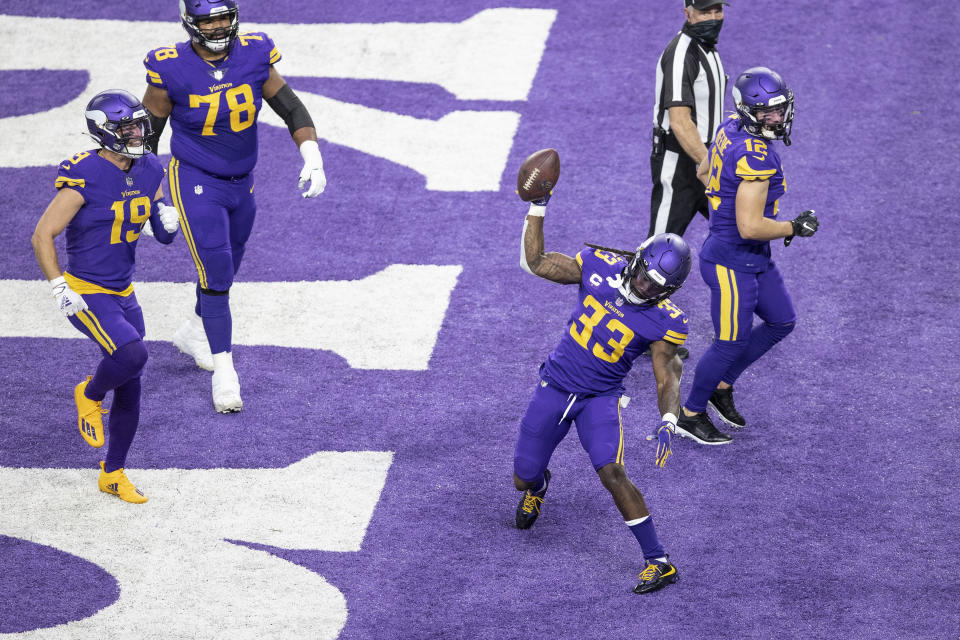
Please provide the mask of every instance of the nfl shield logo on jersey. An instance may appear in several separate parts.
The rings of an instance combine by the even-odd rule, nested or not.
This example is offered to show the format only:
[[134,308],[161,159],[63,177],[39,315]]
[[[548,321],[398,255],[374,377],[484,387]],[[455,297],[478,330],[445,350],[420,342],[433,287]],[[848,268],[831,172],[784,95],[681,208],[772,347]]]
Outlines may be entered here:
[[619,297],[615,300],[615,303],[617,307],[621,307],[624,303],[624,302],[623,298]]
[[224,74],[223,70],[217,69],[211,72],[212,77],[216,80],[220,80],[223,78]]
[[134,181],[133,177],[129,176],[126,176],[125,179],[127,186],[133,186]]
[[203,191],[203,189],[202,185],[195,185],[194,190],[195,194],[198,195],[202,195]]

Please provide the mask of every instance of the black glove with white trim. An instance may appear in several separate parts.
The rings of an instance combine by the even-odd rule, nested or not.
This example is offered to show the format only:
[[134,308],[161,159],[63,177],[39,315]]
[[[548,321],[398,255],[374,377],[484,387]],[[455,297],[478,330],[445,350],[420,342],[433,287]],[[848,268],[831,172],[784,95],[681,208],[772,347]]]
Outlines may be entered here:
[[814,210],[806,210],[791,221],[793,228],[793,234],[784,238],[784,245],[789,246],[795,236],[808,237],[813,236],[818,229],[819,223]]

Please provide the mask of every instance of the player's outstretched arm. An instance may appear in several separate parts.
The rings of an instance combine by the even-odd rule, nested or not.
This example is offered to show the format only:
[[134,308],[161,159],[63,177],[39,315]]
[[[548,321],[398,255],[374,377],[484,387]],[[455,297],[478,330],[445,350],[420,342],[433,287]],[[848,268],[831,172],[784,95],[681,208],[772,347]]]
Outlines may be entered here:
[[305,162],[299,177],[299,188],[303,189],[309,183],[309,188],[301,194],[306,198],[313,198],[323,192],[326,186],[326,179],[314,124],[307,109],[278,72],[271,66],[268,77],[262,87],[262,94],[267,103],[284,121]]
[[31,240],[37,261],[44,276],[51,284],[51,292],[58,308],[66,317],[86,309],[87,305],[81,296],[72,290],[66,282],[59,264],[54,242],[54,238],[62,232],[84,204],[84,197],[74,189],[62,188],[50,203],[38,222]]
[[581,268],[575,258],[556,252],[544,253],[544,243],[543,226],[546,207],[546,203],[532,202],[523,227],[521,250],[521,267],[530,274],[561,284],[579,284],[582,276]]
[[658,443],[656,461],[657,466],[663,468],[672,452],[671,442],[680,408],[680,381],[682,374],[682,362],[677,353],[677,345],[661,340],[650,343],[652,365],[657,385],[658,407],[662,417],[657,433]]

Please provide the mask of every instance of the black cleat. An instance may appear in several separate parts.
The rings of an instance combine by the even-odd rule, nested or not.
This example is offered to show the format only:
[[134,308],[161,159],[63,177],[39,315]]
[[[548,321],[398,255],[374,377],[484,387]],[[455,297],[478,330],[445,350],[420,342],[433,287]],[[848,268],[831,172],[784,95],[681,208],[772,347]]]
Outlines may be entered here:
[[712,394],[707,404],[717,413],[721,420],[730,426],[737,428],[741,428],[745,426],[746,422],[742,415],[736,409],[733,398],[733,387],[725,389],[716,389]]
[[533,526],[540,513],[540,507],[543,502],[545,494],[549,486],[551,474],[548,468],[544,473],[545,485],[541,491],[533,492],[529,489],[524,492],[516,510],[516,527],[519,529],[528,529]]
[[679,577],[676,567],[671,562],[658,562],[654,561],[648,563],[646,567],[639,575],[639,582],[633,590],[634,594],[644,594],[653,592],[678,581]]
[[718,430],[710,420],[705,411],[689,417],[681,410],[676,427],[676,432],[683,437],[690,438],[701,444],[708,445],[720,445],[730,443],[734,438]]
[[[685,347],[677,347],[677,354],[681,360],[687,360],[689,357],[689,350]],[[651,357],[651,351],[649,347],[641,354],[645,357]]]

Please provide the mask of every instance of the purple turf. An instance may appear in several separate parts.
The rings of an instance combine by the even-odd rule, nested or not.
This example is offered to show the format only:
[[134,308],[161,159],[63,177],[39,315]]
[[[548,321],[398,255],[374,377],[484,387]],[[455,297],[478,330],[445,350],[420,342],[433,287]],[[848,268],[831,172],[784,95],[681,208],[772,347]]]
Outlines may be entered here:
[[[397,262],[464,266],[427,372],[356,371],[330,352],[236,346],[237,369],[248,391],[242,414],[218,417],[210,409],[208,377],[168,344],[150,343],[140,427],[127,466],[142,468],[280,467],[320,450],[393,450],[396,456],[362,548],[357,554],[261,548],[320,573],[345,594],[350,613],[341,638],[620,638],[650,635],[677,638],[957,638],[960,634],[960,500],[957,496],[957,440],[960,262],[954,240],[958,112],[950,69],[954,22],[937,3],[739,1],[729,7],[719,49],[730,78],[758,63],[778,70],[798,96],[792,147],[782,150],[788,188],[782,211],[816,208],[822,224],[816,237],[773,247],[798,311],[797,329],[740,378],[736,399],[749,424],[728,447],[701,447],[680,440],[665,470],[654,468],[654,446],[643,439],[657,424],[652,371],[642,360],[627,379],[632,402],[624,412],[627,471],[647,497],[662,542],[680,570],[680,583],[644,598],[630,593],[641,563],[640,550],[573,436],[561,444],[551,465],[554,476],[542,516],[530,532],[513,529],[512,453],[517,424],[535,384],[537,367],[561,335],[576,292],[528,276],[516,264],[524,207],[513,193],[516,166],[535,149],[555,147],[564,167],[546,225],[547,248],[573,254],[587,241],[630,248],[642,240],[649,219],[649,143],[655,58],[682,22],[679,2],[404,2],[244,3],[243,19],[265,22],[459,21],[490,6],[541,6],[559,10],[527,103],[460,103],[437,87],[393,87],[388,83],[293,79],[291,84],[351,102],[432,118],[455,108],[517,110],[523,115],[499,193],[426,192],[422,176],[384,160],[321,141],[330,187],[316,202],[303,203],[295,188],[300,161],[285,131],[263,127],[257,178],[258,218],[239,279],[252,281],[361,278]],[[95,364],[95,346],[80,340],[2,339],[0,466],[95,467],[98,456],[77,438],[71,388]],[[53,169],[0,169],[0,278],[39,277],[28,236],[52,194]],[[24,599],[0,606],[0,631],[47,626],[90,613],[61,603],[72,593],[62,588]],[[707,289],[695,271],[674,300],[692,319],[684,394],[712,334]],[[147,241],[139,249],[138,281],[189,281],[196,276],[182,240],[172,250]],[[129,2],[59,1],[40,5],[35,15],[113,18],[128,13]],[[97,580],[89,568],[37,552],[28,559],[46,586],[74,566],[76,581]],[[0,569],[21,555],[21,542],[0,537]],[[23,584],[16,571],[1,570],[0,590],[13,595]],[[138,19],[175,19],[171,8],[144,8]],[[686,235],[696,249],[707,232],[699,218]],[[5,92],[0,92],[0,116],[18,113]],[[53,90],[43,95],[42,108],[63,102]]]

